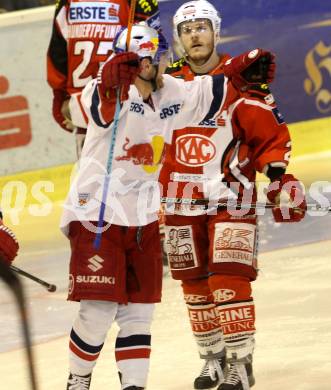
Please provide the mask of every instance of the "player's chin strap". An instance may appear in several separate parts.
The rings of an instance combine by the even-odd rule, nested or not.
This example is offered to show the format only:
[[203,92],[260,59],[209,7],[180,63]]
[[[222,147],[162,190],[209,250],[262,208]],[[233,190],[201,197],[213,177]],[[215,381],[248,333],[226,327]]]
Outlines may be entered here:
[[151,79],[147,79],[142,76],[139,73],[137,77],[146,82],[150,82],[152,85],[153,92],[155,92],[157,89],[157,84],[156,80],[158,75],[159,70],[159,66],[157,63],[154,67],[156,71],[154,77]]

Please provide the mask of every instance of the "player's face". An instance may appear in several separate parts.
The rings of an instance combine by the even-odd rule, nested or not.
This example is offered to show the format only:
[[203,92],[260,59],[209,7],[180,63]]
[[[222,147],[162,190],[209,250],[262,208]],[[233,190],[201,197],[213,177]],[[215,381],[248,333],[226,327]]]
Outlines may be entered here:
[[214,34],[210,22],[206,19],[198,19],[194,21],[184,22],[179,25],[179,35],[182,44],[190,60],[199,65],[201,65],[208,60],[214,49]]
[[152,80],[156,75],[156,71],[155,67],[148,58],[144,58],[141,62],[141,68],[140,75],[146,80]]
[[162,55],[161,56],[159,60],[158,66],[153,65],[150,60],[146,58],[141,61],[141,70],[140,75],[144,80],[149,81],[155,80],[156,81],[157,89],[162,88],[163,86],[163,79],[162,75],[164,74],[166,67],[167,69],[169,58],[168,54],[167,52]]

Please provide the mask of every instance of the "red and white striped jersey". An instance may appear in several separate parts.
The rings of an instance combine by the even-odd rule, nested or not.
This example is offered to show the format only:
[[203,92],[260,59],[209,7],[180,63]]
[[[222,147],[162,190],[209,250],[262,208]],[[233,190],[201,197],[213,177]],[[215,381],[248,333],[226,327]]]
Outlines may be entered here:
[[[226,102],[212,120],[204,121],[198,126],[176,129],[173,133],[171,144],[167,152],[160,174],[160,181],[162,185],[164,197],[189,198],[199,199],[204,198],[216,199],[229,198],[236,199],[242,195],[244,188],[253,192],[253,201],[255,197],[255,187],[256,171],[262,172],[269,162],[286,168],[291,150],[290,138],[287,126],[278,110],[273,97],[268,89],[267,84],[255,87],[244,93],[236,91],[229,82]],[[195,76],[188,64],[181,60],[168,69],[168,73],[175,77],[189,81]],[[222,65],[229,56],[222,56],[218,67],[209,73],[214,74],[222,74]]]
[[[76,92],[80,92],[89,81],[96,77],[100,64],[104,62],[112,52],[114,38],[123,25],[127,27],[131,0],[58,0],[56,4],[56,10],[54,18],[52,34],[47,55],[47,76],[48,82],[52,89],[59,89],[65,91],[70,95]],[[160,29],[160,21],[157,0],[137,0],[134,21],[137,22],[145,20],[152,28]]]

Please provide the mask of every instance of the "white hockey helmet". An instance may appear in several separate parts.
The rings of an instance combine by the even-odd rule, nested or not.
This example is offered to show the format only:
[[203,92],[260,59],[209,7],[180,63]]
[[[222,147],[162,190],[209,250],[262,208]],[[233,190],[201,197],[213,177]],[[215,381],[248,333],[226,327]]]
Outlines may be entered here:
[[126,44],[128,31],[127,27],[122,28],[116,36],[113,45],[115,53],[130,51],[136,53],[141,58],[150,57],[153,63],[154,64],[158,64],[163,56],[168,55],[169,50],[169,46],[167,41],[163,34],[143,23],[132,25],[129,47],[128,49]]
[[173,36],[174,42],[176,49],[178,55],[183,56],[185,55],[185,51],[180,39],[179,32],[179,27],[181,23],[189,21],[194,21],[197,19],[208,19],[211,23],[214,34],[214,43],[215,47],[219,43],[221,26],[221,18],[217,10],[212,4],[205,0],[194,0],[185,3],[179,7],[175,14],[173,18]]

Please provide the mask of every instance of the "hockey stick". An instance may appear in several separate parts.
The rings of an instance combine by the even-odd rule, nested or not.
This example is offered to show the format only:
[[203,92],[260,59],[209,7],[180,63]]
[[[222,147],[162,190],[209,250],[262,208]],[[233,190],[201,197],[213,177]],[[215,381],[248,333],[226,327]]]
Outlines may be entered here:
[[23,288],[19,279],[11,269],[11,268],[6,265],[4,261],[0,258],[0,276],[8,286],[11,291],[15,297],[18,308],[20,313],[23,336],[24,337],[26,354],[28,362],[29,372],[31,387],[32,390],[38,390],[35,370],[34,367],[34,363],[31,340],[26,308]]
[[128,28],[126,42],[127,51],[129,51],[129,46],[131,37],[131,33],[132,27],[134,23],[134,19],[136,4],[136,0],[131,0],[130,7],[127,30]]
[[[115,145],[118,128],[119,120],[119,116],[121,108],[120,100],[121,90],[122,89],[118,88],[116,96],[116,102],[114,118],[114,122],[111,137],[110,146],[107,163],[107,173],[105,177],[103,188],[102,199],[99,214],[98,222],[95,239],[93,245],[95,249],[99,249],[101,244],[101,240],[103,227],[104,217],[106,208],[106,204],[109,186],[111,178],[112,165]],[[131,4],[130,8],[128,24],[127,29],[127,34],[126,45],[128,51],[130,41],[132,26],[134,21],[134,17],[136,4],[136,0],[131,0]]]
[[10,266],[10,267],[12,271],[14,271],[19,274],[28,278],[43,286],[50,292],[55,292],[57,288],[56,285],[48,283],[45,281],[41,279],[40,279],[33,275],[13,265]]
[[[219,202],[216,200],[211,200],[203,198],[199,199],[183,198],[161,197],[161,203],[173,205],[173,204],[186,205],[193,205],[205,206],[206,209],[210,206],[218,207],[222,208],[222,207],[230,209],[243,208],[260,210],[258,209],[272,209],[272,208],[285,206],[287,205],[278,205],[274,203],[263,203],[255,202],[249,203],[225,202]],[[319,204],[309,203],[307,206],[307,210],[318,211],[324,211],[331,212],[331,206],[323,206]],[[303,210],[299,207],[293,206],[295,207],[290,207],[294,210],[301,211]]]

